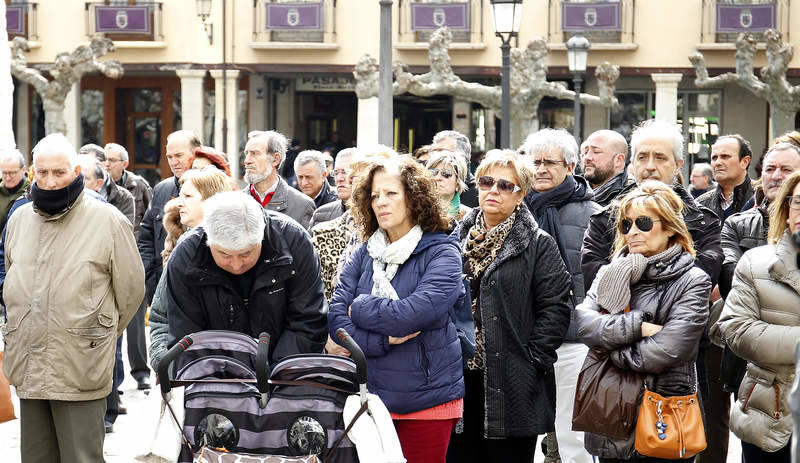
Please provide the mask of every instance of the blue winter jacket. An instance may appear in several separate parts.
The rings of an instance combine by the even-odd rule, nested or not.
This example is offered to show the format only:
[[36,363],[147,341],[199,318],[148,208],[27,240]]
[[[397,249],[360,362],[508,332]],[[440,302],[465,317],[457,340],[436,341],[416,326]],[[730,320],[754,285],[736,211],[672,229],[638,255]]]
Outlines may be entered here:
[[[422,410],[463,397],[464,387],[460,344],[455,326],[448,314],[449,309],[463,300],[462,261],[457,241],[443,233],[424,233],[417,247],[407,261],[400,267],[391,282],[400,300],[372,296],[373,276],[372,260],[363,244],[351,257],[343,269],[331,300],[328,318],[329,331],[333,339],[337,328],[345,328],[366,354],[368,369],[368,389],[379,396],[391,412],[405,414]],[[399,345],[388,345],[388,336],[401,337],[418,331],[422,334]]]

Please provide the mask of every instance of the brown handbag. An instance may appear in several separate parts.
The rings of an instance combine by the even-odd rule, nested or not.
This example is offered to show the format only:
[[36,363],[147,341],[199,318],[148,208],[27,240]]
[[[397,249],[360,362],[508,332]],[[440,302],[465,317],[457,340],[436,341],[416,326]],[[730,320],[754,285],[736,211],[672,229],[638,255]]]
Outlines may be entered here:
[[645,387],[636,427],[635,448],[638,453],[645,456],[666,459],[682,459],[692,457],[706,448],[706,438],[702,414],[696,392],[685,396],[664,397],[652,391]]
[[2,423],[16,419],[14,408],[11,396],[10,385],[8,380],[3,373],[3,368],[4,352],[0,352],[0,423]]
[[633,434],[636,421],[636,414],[644,384],[645,374],[619,368],[612,363],[607,353],[590,348],[578,377],[571,428],[575,431],[584,431],[599,435],[617,439],[627,439]]

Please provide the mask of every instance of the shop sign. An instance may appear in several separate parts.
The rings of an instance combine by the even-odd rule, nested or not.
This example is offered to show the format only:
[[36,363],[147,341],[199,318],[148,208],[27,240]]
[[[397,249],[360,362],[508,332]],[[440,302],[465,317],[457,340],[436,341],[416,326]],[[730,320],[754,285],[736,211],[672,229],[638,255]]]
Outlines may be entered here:
[[590,3],[578,3],[562,2],[562,30],[567,31],[592,31],[596,30],[617,31],[621,31],[621,14],[620,3],[616,2]]
[[774,3],[770,4],[725,4],[717,3],[716,8],[716,32],[720,33],[729,32],[762,32],[768,29],[775,28],[776,24],[776,6]]
[[444,26],[454,30],[469,30],[469,3],[410,3],[411,11],[411,30],[435,30]]
[[13,34],[24,35],[26,26],[24,19],[25,6],[7,6],[6,14],[7,30],[8,34]]
[[99,5],[95,7],[95,31],[101,33],[119,33],[121,32],[135,34],[151,34],[150,6],[105,6]]
[[272,3],[268,2],[265,4],[266,12],[266,30],[322,30],[323,26],[322,20],[323,6],[321,2],[313,3]]
[[352,75],[340,75],[336,76],[316,76],[298,77],[296,81],[295,91],[312,91],[335,92],[348,92],[355,91],[356,81]]

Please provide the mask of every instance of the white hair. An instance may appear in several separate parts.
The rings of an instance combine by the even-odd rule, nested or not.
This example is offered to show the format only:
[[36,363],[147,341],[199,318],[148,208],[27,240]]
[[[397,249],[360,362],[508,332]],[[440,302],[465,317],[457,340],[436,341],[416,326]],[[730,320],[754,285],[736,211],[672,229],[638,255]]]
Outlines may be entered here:
[[21,152],[17,149],[11,149],[4,151],[0,152],[0,163],[11,162],[19,162],[20,168],[24,168],[26,162],[25,158]]
[[456,148],[466,159],[471,159],[471,144],[469,139],[466,135],[454,130],[445,130],[437,133],[432,140],[434,145],[445,139],[452,138],[455,140]]
[[645,140],[651,138],[667,139],[671,141],[674,159],[676,162],[683,159],[683,136],[679,127],[673,124],[652,119],[641,122],[641,123],[635,127],[631,135],[631,159],[635,158],[638,146]]
[[277,152],[280,156],[280,163],[278,167],[278,170],[282,169],[285,160],[288,143],[287,138],[282,134],[276,131],[260,131],[256,130],[248,133],[248,141],[255,138],[264,138],[265,150],[266,154],[272,155]]
[[72,143],[61,133],[54,133],[49,135],[48,135],[38,142],[32,151],[33,155],[33,165],[36,166],[36,161],[40,154],[49,153],[62,154],[66,156],[69,162],[70,168],[74,170],[78,163],[78,155]]
[[579,147],[575,139],[570,133],[563,129],[557,129],[545,128],[533,133],[528,136],[520,149],[521,154],[530,156],[536,154],[548,154],[556,148],[567,165],[573,164],[577,167],[580,163],[578,152]]
[[210,246],[214,245],[230,251],[238,251],[246,249],[262,242],[264,238],[265,222],[263,208],[248,195],[241,192],[235,192],[221,192],[214,195],[205,201],[203,205],[204,220],[203,227],[207,236],[207,244]]
[[334,161],[335,166],[341,160],[347,159],[351,159],[357,155],[360,149],[356,148],[347,148],[339,151]]
[[[115,143],[109,143],[104,146],[104,151],[107,152],[110,150],[119,153],[121,161],[125,162],[129,161],[129,154],[125,147],[119,144]],[[108,157],[106,154],[106,158]]]
[[316,150],[304,150],[298,154],[294,162],[294,170],[297,171],[298,167],[312,163],[316,163],[320,174],[324,173],[327,169],[324,153]]

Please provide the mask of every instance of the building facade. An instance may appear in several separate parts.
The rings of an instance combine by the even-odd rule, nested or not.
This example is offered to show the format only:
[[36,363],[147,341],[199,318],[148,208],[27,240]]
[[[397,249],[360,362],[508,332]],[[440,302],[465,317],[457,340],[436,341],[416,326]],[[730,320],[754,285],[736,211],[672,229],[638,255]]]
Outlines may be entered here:
[[[137,0],[7,0],[9,37],[25,36],[32,48],[26,55],[30,66],[46,69],[58,52],[71,51],[98,33],[113,39],[117,50],[103,58],[120,60],[126,75],[117,81],[98,75],[86,75],[69,96],[66,114],[69,138],[76,144],[118,142],[129,148],[132,168],[154,181],[169,174],[163,149],[167,134],[179,128],[193,129],[205,142],[227,152],[237,172],[247,131],[273,128],[299,141],[301,147],[340,147],[376,142],[377,132],[369,129],[377,118],[375,107],[355,98],[353,66],[364,53],[379,55],[379,2],[375,0],[212,0],[208,17],[200,18],[196,0],[141,1]],[[689,163],[707,160],[710,145],[720,133],[739,133],[751,140],[755,154],[769,146],[768,103],[736,85],[696,88],[689,55],[701,50],[712,75],[735,70],[735,39],[739,30],[749,30],[762,39],[765,27],[778,28],[788,44],[796,38],[790,32],[800,19],[800,3],[787,0],[731,0],[608,1],[524,0],[518,46],[523,47],[535,36],[545,37],[548,43],[548,79],[573,86],[567,66],[566,40],[580,29],[591,42],[585,91],[597,94],[594,67],[606,61],[621,66],[616,88],[621,107],[612,110],[586,106],[581,123],[583,135],[605,127],[628,133],[635,122],[657,115],[678,121],[686,134]],[[450,53],[452,69],[464,80],[499,86],[500,40],[494,36],[490,0],[394,0],[393,5],[393,58],[405,62],[414,74],[428,71],[427,39],[434,28],[446,23],[454,32]],[[495,147],[500,138],[496,113],[479,105],[445,96],[424,97],[401,95],[395,97],[395,146],[406,151],[430,142],[433,133],[451,126],[469,135],[477,152]],[[25,153],[44,135],[41,99],[30,86],[15,81],[15,127],[18,147]],[[573,128],[573,101],[544,99],[538,109],[540,126]],[[796,57],[790,62],[789,81],[798,83],[800,59]],[[755,62],[760,67],[767,63],[762,43]]]

